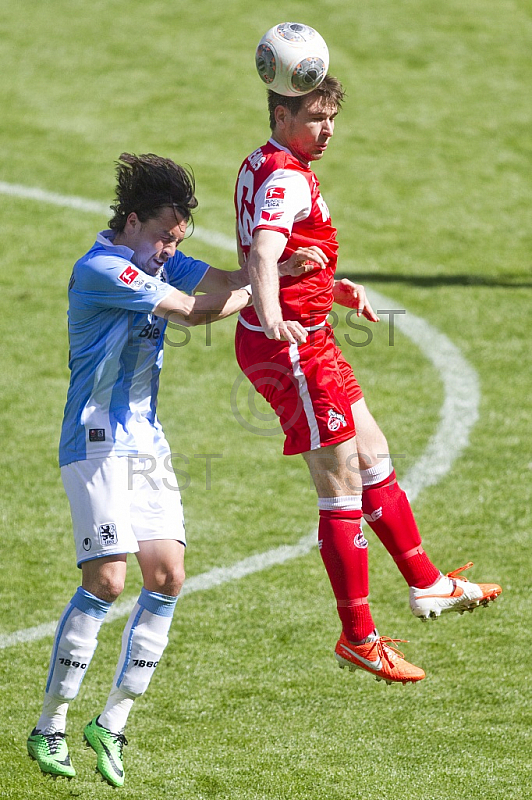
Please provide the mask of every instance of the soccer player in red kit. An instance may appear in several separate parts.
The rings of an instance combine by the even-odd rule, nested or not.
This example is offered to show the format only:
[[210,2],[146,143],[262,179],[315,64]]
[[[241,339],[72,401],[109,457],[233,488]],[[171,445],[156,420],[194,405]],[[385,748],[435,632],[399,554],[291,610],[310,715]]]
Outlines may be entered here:
[[502,589],[495,584],[474,584],[459,575],[466,566],[444,576],[425,553],[408,499],[397,483],[385,437],[370,412],[351,368],[337,346],[327,318],[334,302],[354,310],[371,322],[379,322],[361,286],[346,279],[335,280],[338,248],[336,233],[310,162],[322,159],[334,131],[335,119],[345,95],[337,78],[327,75],[318,88],[304,96],[288,97],[268,91],[271,139],[242,162],[235,190],[239,255],[249,268],[254,304],[240,312],[236,335],[236,354],[241,369],[278,414],[285,434],[284,454],[303,454],[318,494],[320,551],[336,600],[343,631],[334,651],[340,665],[367,671],[388,682],[415,682],[426,676],[423,670],[405,660],[390,637],[378,635],[369,607],[367,542],[361,528],[362,515],[389,552],[409,586],[412,613],[423,619],[439,617],[442,612],[470,610],[497,597]]

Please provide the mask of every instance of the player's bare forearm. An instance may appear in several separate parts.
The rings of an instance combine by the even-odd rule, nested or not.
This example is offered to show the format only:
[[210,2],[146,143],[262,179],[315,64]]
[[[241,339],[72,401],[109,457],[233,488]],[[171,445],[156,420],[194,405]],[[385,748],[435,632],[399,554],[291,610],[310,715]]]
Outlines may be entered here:
[[219,293],[238,289],[249,284],[249,278],[248,271],[246,266],[236,270],[223,270],[210,266],[202,279],[196,288],[195,292],[208,293]]
[[283,320],[282,312],[279,300],[279,285],[278,262],[286,245],[286,237],[280,232],[260,229],[254,235],[247,263],[253,294],[253,304],[266,336],[279,341],[287,341],[291,343],[304,342],[308,334],[298,321],[288,320]]
[[333,294],[334,302],[345,307],[357,310],[357,316],[364,316],[368,321],[375,322],[381,321],[374,311],[366,295],[365,289],[363,285],[353,283],[348,279],[344,278],[334,282],[333,289]]
[[176,290],[168,295],[154,310],[154,314],[174,323],[189,327],[208,324],[223,319],[240,311],[250,302],[250,294],[246,289],[240,288],[230,292],[212,293],[190,297]]

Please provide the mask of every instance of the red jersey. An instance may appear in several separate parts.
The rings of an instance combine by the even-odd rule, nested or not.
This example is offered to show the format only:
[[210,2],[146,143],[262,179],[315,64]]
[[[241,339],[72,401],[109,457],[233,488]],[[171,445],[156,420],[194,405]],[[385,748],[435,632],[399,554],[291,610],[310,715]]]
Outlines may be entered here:
[[[300,247],[315,245],[321,248],[329,260],[326,269],[319,268],[298,277],[281,277],[280,282],[280,303],[284,319],[297,320],[307,327],[322,323],[332,309],[334,274],[336,270],[338,244],[327,206],[320,193],[317,178],[309,166],[302,163],[287,149],[270,139],[267,144],[255,151],[243,162],[238,175],[235,192],[235,202],[239,243],[244,255],[248,257],[253,235],[259,229],[279,231],[286,235],[287,241],[281,260],[285,260]],[[261,326],[253,306],[241,311],[241,316],[250,325]]]

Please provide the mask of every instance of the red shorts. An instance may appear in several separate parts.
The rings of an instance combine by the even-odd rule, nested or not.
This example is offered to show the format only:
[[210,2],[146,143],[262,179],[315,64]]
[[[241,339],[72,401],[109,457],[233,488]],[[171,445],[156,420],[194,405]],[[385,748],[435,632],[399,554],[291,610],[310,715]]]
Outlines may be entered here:
[[285,455],[298,454],[348,440],[356,434],[351,408],[352,404],[364,396],[350,366],[335,343],[333,331],[329,325],[311,332],[305,344],[296,345],[269,339],[260,331],[249,330],[239,321],[236,331],[236,356],[240,367],[259,393],[267,400],[279,418],[286,437],[283,451]]

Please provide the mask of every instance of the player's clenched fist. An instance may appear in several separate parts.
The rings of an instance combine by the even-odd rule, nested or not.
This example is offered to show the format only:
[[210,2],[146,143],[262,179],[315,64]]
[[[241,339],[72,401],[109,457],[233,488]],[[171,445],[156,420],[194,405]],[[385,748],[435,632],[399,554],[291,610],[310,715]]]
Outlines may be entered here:
[[265,330],[266,336],[271,339],[274,339],[278,341],[287,341],[292,344],[301,343],[305,342],[308,334],[304,327],[297,321],[284,320],[274,324]]

